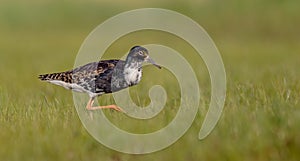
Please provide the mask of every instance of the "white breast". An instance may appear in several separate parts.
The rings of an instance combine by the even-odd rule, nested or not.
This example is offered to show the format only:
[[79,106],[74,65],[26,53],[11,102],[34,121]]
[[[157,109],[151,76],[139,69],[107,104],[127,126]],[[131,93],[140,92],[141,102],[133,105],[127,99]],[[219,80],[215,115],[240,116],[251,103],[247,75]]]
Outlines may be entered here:
[[125,80],[128,85],[134,85],[140,82],[142,74],[142,71],[134,68],[126,68],[124,71],[124,76]]

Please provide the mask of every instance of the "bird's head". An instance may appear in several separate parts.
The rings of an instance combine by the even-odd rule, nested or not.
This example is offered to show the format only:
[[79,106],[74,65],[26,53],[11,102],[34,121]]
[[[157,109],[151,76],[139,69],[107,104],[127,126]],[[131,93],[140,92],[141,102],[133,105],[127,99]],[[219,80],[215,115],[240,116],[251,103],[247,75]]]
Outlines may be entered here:
[[154,60],[150,58],[148,51],[146,48],[139,46],[135,46],[131,48],[127,57],[126,61],[128,62],[132,62],[132,61],[141,63],[146,62],[150,63],[152,64],[160,69],[161,69],[161,66],[160,66],[154,62]]

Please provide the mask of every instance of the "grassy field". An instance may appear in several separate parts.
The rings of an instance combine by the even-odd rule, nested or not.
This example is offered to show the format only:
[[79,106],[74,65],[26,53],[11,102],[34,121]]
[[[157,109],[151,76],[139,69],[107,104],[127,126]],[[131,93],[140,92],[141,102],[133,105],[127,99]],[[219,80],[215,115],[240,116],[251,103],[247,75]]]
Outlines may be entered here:
[[[237,0],[223,1],[215,0],[211,1],[205,0],[197,2],[176,0],[142,2],[136,0],[129,3],[121,1],[62,1],[0,1],[0,161],[31,160],[110,160],[114,161],[137,160],[147,161],[154,160],[187,160],[191,161],[206,160],[259,160],[286,160],[295,161],[300,160],[300,102],[300,72],[299,68],[300,52],[300,2],[296,0],[277,1],[269,0],[241,1]],[[79,48],[87,35],[99,24],[110,17],[121,12],[142,7],[160,7],[174,10],[182,13],[192,18],[205,28],[217,45],[224,61],[227,75],[227,93],[226,104],[220,120],[213,132],[205,140],[199,141],[197,137],[210,99],[209,79],[204,64],[197,64],[202,59],[193,56],[193,52],[187,44],[176,37],[159,32],[149,31],[133,33],[117,41],[107,51],[103,58],[116,58],[125,52],[134,44],[158,43],[169,46],[185,54],[185,57],[192,59],[191,64],[196,72],[202,92],[199,112],[192,126],[182,138],[170,147],[161,151],[145,155],[130,155],[111,150],[102,145],[92,138],[82,125],[74,107],[71,92],[59,87],[40,82],[37,78],[38,74],[50,72],[63,71],[72,67]],[[147,95],[149,87],[159,82],[163,85],[168,93],[168,100],[164,111],[152,120],[144,121],[128,120],[122,114],[110,111],[105,111],[106,115],[118,126],[132,132],[144,133],[156,130],[168,124],[177,113],[176,103],[179,99],[178,85],[172,76],[166,78],[167,71],[160,72],[147,67],[144,73],[144,78],[141,84],[131,89],[134,100],[139,104],[145,105],[150,101]],[[113,103],[113,99],[109,94],[98,100],[104,104]],[[154,74],[158,78],[151,80]]]

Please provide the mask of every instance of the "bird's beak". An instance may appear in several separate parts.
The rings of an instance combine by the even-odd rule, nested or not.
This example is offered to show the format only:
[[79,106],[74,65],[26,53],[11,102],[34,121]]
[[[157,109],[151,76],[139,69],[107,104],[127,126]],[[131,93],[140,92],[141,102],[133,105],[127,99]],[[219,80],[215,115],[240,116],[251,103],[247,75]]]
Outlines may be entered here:
[[146,62],[153,64],[155,66],[160,69],[163,68],[161,66],[155,63],[153,59],[152,60],[149,56],[146,58]]

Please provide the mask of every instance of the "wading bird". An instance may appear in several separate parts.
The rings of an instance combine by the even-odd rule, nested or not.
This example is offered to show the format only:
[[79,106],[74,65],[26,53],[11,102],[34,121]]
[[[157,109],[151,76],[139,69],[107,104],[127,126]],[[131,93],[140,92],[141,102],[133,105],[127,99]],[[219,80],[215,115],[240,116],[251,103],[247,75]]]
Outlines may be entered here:
[[47,74],[39,75],[39,79],[43,81],[49,82],[77,92],[83,92],[88,94],[90,98],[86,106],[87,110],[93,110],[106,108],[110,108],[121,112],[121,108],[116,105],[112,105],[100,106],[93,107],[94,99],[98,96],[109,93],[112,93],[120,90],[137,84],[140,82],[142,75],[142,66],[143,62],[147,62],[152,64],[161,69],[161,66],[157,65],[149,56],[148,50],[146,48],[139,46],[133,46],[130,50],[125,61],[123,60],[111,59],[113,60],[102,60],[98,62],[93,62],[76,68],[65,72]]

